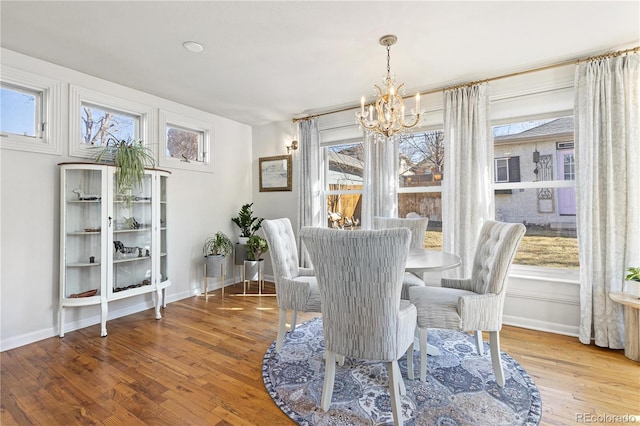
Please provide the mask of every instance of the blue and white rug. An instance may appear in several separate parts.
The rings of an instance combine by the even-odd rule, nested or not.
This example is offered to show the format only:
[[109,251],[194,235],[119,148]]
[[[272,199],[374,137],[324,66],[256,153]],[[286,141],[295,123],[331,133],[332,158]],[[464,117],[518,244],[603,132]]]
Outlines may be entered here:
[[[505,353],[501,353],[506,382],[504,388],[497,387],[493,373],[488,344],[485,342],[485,355],[478,357],[472,335],[455,331],[435,329],[428,332],[428,342],[440,349],[441,356],[429,356],[427,382],[418,381],[419,363],[418,350],[414,351],[415,381],[406,379],[406,357],[399,361],[407,392],[402,398],[402,415],[405,425],[538,425],[541,417],[541,397],[532,379],[516,361]],[[274,342],[265,353],[262,370],[265,386],[273,400],[284,413],[300,425],[393,425],[387,381],[388,377],[385,363],[346,358],[343,367],[336,366],[335,386],[330,409],[326,413],[319,407],[324,379],[324,344],[321,318],[316,318],[297,327],[295,331],[287,334],[281,353],[277,355]]]

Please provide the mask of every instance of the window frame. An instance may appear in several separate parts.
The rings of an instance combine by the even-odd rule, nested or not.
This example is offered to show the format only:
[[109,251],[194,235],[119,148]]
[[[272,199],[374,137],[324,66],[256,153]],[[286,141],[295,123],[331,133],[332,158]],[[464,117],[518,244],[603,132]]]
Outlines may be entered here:
[[[363,137],[361,138],[353,138],[323,142],[320,143],[321,156],[320,154],[322,172],[320,177],[321,183],[321,192],[323,211],[323,217],[328,218],[329,213],[327,200],[328,196],[335,195],[360,195],[362,204],[364,201],[364,174],[363,177],[363,187],[359,190],[350,189],[342,190],[330,190],[328,187],[328,182],[327,178],[329,171],[329,167],[328,148],[333,146],[355,144],[365,144],[366,142]],[[328,228],[328,220],[323,220],[322,226]],[[363,172],[365,166],[363,164]]]
[[[165,110],[159,110],[158,131],[159,137],[158,162],[161,167],[173,169],[179,169],[214,173],[213,155],[214,127],[212,123],[197,119],[173,112]],[[180,159],[168,156],[167,153],[167,126],[170,126],[198,133],[202,133],[201,150],[198,154],[202,154],[203,160],[186,162]]]
[[95,147],[84,144],[81,136],[82,132],[82,126],[81,109],[84,104],[88,104],[97,107],[138,117],[138,134],[136,137],[155,154],[157,147],[154,149],[153,145],[150,141],[154,140],[153,128],[154,116],[154,109],[150,106],[78,86],[70,85],[69,106],[69,156],[75,157],[88,158],[92,159],[95,155],[97,151]]
[[21,89],[27,92],[39,94],[39,105],[36,118],[36,126],[41,127],[36,137],[0,132],[1,149],[6,149],[56,155],[62,155],[61,141],[62,129],[61,122],[62,82],[3,65],[0,68],[1,75],[0,79],[3,84]]

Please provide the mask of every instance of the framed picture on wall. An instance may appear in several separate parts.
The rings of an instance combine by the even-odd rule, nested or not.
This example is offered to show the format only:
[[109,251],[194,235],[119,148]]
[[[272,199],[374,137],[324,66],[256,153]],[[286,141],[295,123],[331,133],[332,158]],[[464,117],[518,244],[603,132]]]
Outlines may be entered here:
[[265,157],[259,158],[259,178],[260,192],[279,191],[292,191],[292,159],[291,155],[283,155],[281,156]]

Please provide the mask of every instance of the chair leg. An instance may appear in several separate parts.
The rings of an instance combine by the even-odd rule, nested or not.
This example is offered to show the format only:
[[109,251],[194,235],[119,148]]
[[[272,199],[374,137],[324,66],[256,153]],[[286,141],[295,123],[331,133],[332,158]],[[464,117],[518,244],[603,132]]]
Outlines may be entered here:
[[[387,362],[387,366],[389,378],[389,386],[394,424],[395,425],[403,426],[401,406],[400,382],[402,380],[397,361]],[[403,382],[402,386],[404,386]]]
[[296,326],[297,322],[297,309],[294,309],[293,312],[291,327],[291,331],[295,331]]
[[345,356],[343,355],[336,355],[337,362],[339,366],[344,366]]
[[420,358],[420,381],[426,381],[427,359],[427,327],[423,328],[419,328],[419,336]]
[[407,360],[407,376],[409,380],[414,380],[414,365],[413,361],[414,345],[412,342],[406,354]]
[[334,388],[335,373],[336,355],[334,352],[326,350],[325,353],[325,371],[323,389],[321,399],[321,408],[326,412],[330,408],[333,390]]
[[483,344],[482,331],[480,330],[475,330],[475,341],[477,349],[478,355],[482,356],[483,354]]
[[280,354],[283,344],[284,338],[286,331],[286,310],[281,307],[279,317],[279,323],[276,342],[276,352]]
[[491,357],[493,368],[494,374],[496,378],[496,381],[499,387],[503,387],[505,383],[504,373],[500,355],[500,348],[499,331],[490,331],[490,343]]

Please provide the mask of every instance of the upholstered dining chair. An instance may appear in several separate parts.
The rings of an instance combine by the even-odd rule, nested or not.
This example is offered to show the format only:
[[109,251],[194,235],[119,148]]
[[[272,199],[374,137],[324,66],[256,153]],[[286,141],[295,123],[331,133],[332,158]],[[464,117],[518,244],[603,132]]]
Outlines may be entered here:
[[[412,358],[417,314],[414,306],[407,300],[400,300],[402,281],[410,240],[410,231],[405,229],[369,230],[348,231],[322,228],[303,227],[300,234],[314,265],[320,291],[325,348],[325,374],[320,407],[326,411],[330,408],[334,384],[336,361],[343,357],[386,362],[393,415],[395,424],[402,425],[400,395],[405,395],[406,391],[399,369],[398,360],[406,353]],[[413,362],[409,362],[408,377],[413,380]]]
[[295,330],[298,311],[307,312],[320,312],[320,297],[313,268],[300,267],[296,242],[290,220],[286,218],[263,220],[262,229],[268,244],[271,259],[276,291],[277,304],[279,309],[279,322],[276,343],[276,352],[280,352],[283,344],[286,328],[287,311],[292,310],[291,331]]
[[[373,217],[373,229],[388,229],[405,227],[411,231],[411,248],[423,248],[425,235],[429,223],[429,219],[424,217],[412,218],[397,218]],[[409,289],[414,286],[421,287],[425,286],[424,281],[417,275],[411,272],[405,272],[403,279],[403,285],[401,295],[401,299],[409,300]]]
[[416,306],[418,313],[417,322],[419,334],[420,358],[420,380],[425,381],[427,362],[427,328],[440,328],[464,331],[475,331],[476,344],[479,356],[483,354],[482,331],[489,331],[492,365],[498,386],[503,387],[505,382],[500,353],[499,331],[502,327],[503,309],[509,270],[520,242],[526,230],[524,225],[516,223],[512,224],[493,221],[488,221],[483,224],[479,235],[473,260],[471,277],[463,279],[442,278],[440,287],[415,287],[410,289],[410,301]]

